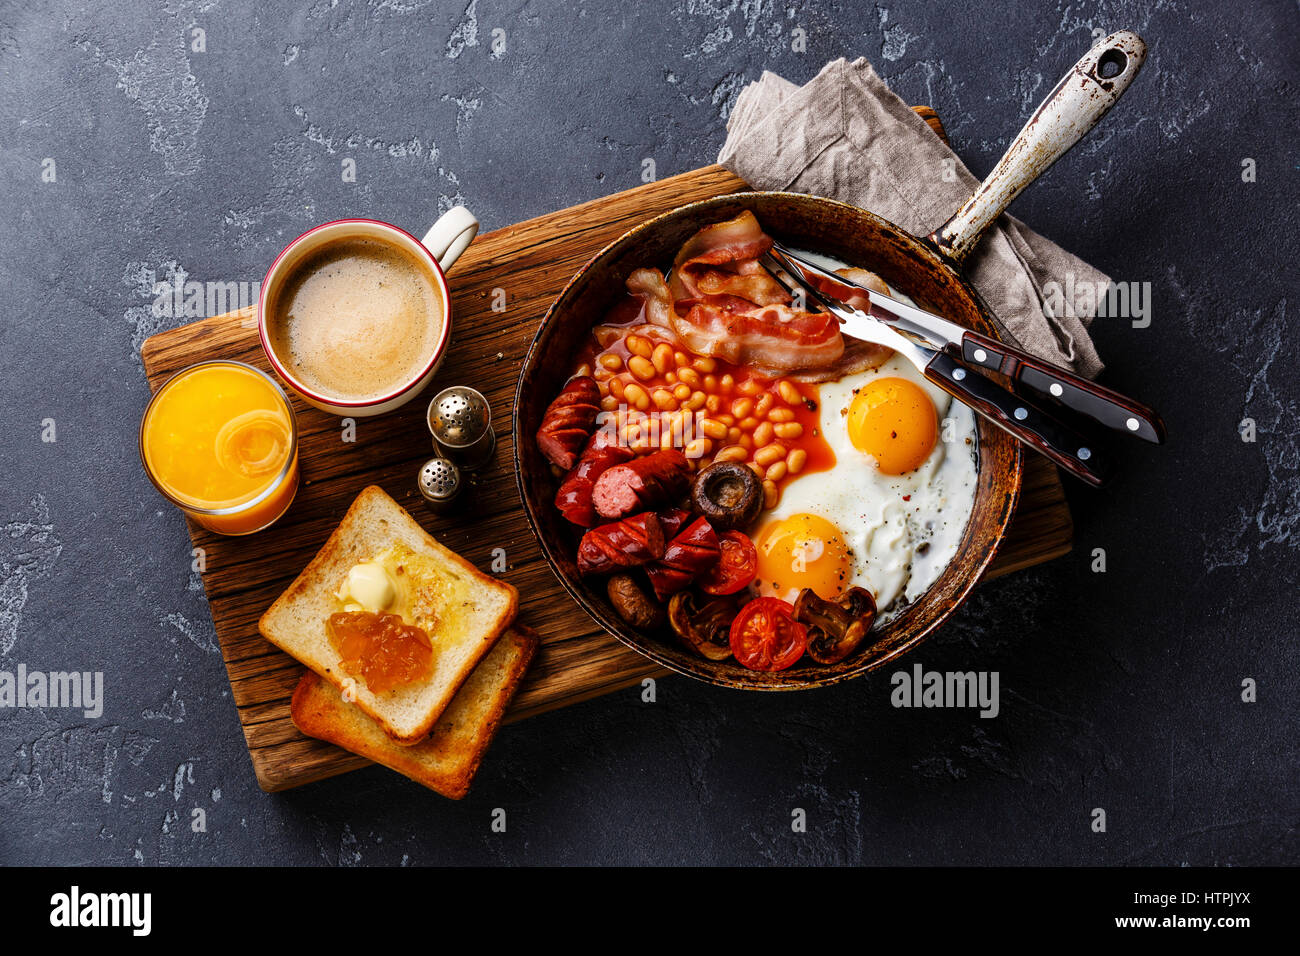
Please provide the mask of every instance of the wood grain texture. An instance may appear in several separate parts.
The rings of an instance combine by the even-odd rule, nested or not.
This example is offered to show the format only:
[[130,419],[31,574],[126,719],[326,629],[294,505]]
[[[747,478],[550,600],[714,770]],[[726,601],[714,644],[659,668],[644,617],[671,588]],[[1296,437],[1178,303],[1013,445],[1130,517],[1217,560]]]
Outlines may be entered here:
[[[716,165],[569,208],[479,236],[451,271],[453,332],[449,353],[427,394],[388,416],[356,420],[356,442],[344,443],[340,420],[294,399],[299,424],[302,479],[296,500],[284,518],[269,530],[244,538],[222,538],[190,522],[192,544],[206,550],[205,587],[239,715],[259,783],[268,791],[282,790],[367,765],[366,760],[299,733],[290,720],[289,701],[302,667],[259,636],[257,619],[323,544],[357,493],[367,484],[378,483],[444,544],[484,569],[491,567],[494,549],[503,548],[508,567],[503,576],[521,591],[520,619],[540,633],[544,642],[507,717],[507,722],[572,704],[669,673],[602,632],[565,594],[540,553],[521,511],[511,468],[510,411],[518,369],[543,313],[576,271],[606,244],[641,221],[686,203],[747,188],[744,182]],[[469,383],[488,396],[499,441],[493,466],[473,475],[454,514],[433,516],[415,490],[415,471],[433,452],[424,417],[427,399],[444,386]],[[1019,511],[988,577],[997,576],[1062,555],[1071,548],[1072,524],[1056,469],[1040,457],[1030,455]],[[253,308],[196,322],[149,338],[141,349],[147,376],[154,391],[175,372],[202,359],[231,357],[270,371],[259,344]],[[505,290],[507,309],[492,311],[493,289]]]

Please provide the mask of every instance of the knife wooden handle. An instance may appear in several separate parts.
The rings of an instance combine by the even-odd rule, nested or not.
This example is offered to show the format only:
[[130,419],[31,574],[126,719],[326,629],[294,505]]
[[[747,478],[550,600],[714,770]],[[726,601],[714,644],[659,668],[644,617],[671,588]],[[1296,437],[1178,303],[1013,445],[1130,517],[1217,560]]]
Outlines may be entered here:
[[1118,392],[1099,385],[1013,346],[974,332],[968,332],[963,335],[961,346],[962,357],[967,363],[998,372],[1043,394],[1051,396],[1065,406],[1089,417],[1115,431],[1132,435],[1155,444],[1162,444],[1166,436],[1163,421],[1155,411]]
[[1109,466],[1103,454],[1086,438],[1040,409],[977,372],[967,369],[948,353],[940,352],[926,365],[925,377],[1019,440],[1047,457],[1064,469],[1094,487],[1101,487],[1109,477]]

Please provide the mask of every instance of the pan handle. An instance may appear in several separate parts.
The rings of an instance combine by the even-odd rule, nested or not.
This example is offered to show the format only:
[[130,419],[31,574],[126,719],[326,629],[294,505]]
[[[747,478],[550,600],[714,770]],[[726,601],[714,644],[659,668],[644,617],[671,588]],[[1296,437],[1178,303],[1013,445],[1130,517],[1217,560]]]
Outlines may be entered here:
[[1122,95],[1139,72],[1146,55],[1146,44],[1136,33],[1123,29],[1098,42],[1066,75],[1042,103],[1016,137],[1001,160],[968,201],[947,222],[928,237],[941,253],[958,264],[966,257],[987,228],[1025,188],[1094,127]]

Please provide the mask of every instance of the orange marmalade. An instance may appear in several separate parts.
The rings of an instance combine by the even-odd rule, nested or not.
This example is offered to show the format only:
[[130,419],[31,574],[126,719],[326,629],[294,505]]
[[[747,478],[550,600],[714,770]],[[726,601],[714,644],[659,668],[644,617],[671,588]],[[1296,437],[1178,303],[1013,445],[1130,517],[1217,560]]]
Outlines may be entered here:
[[350,676],[362,679],[371,693],[383,693],[428,678],[432,675],[432,646],[427,633],[420,627],[406,624],[399,614],[363,611],[334,612],[328,619],[327,632],[331,642],[342,658],[341,669]]
[[835,454],[819,431],[818,386],[783,377],[774,379],[718,359],[694,355],[664,339],[665,330],[645,323],[638,297],[629,296],[612,310],[577,356],[573,373],[593,376],[601,394],[602,426],[617,428],[620,440],[639,454],[678,446],[697,471],[713,462],[729,460],[748,465],[763,482],[765,509],[776,507],[783,484],[797,474],[826,470],[835,464]]

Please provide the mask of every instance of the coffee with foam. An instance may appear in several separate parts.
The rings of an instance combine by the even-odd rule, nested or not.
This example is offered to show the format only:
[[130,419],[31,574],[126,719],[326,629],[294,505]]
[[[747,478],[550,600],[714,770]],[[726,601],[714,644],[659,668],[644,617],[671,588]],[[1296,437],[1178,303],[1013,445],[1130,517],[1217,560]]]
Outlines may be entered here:
[[313,250],[294,266],[269,304],[267,331],[274,351],[306,388],[326,398],[346,402],[362,402],[392,395],[419,377],[435,353],[446,321],[438,282],[428,266],[399,246],[375,238],[349,237],[332,240]]

